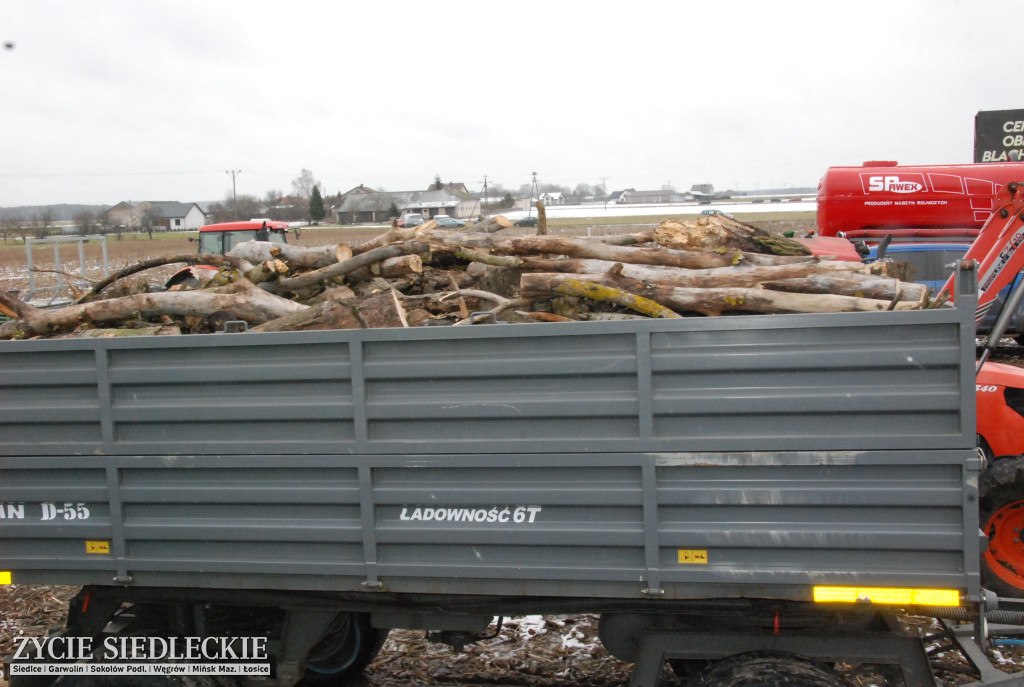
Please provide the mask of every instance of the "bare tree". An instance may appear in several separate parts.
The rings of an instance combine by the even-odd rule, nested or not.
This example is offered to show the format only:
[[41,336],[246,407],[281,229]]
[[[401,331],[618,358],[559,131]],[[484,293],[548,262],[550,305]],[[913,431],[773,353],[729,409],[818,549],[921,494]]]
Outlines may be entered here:
[[304,199],[308,199],[312,192],[313,187],[318,183],[314,178],[313,174],[310,170],[303,168],[299,176],[292,180],[292,184],[293,194]]
[[97,223],[95,214],[91,211],[87,210],[83,210],[80,212],[75,214],[74,221],[82,235],[88,235],[94,232]]
[[[110,233],[115,230],[113,221],[108,212],[103,212],[98,215],[97,220],[100,233],[105,235]],[[117,232],[119,236],[121,231],[118,228]]]
[[47,208],[43,213],[34,215],[31,225],[31,232],[35,238],[41,239],[48,237],[51,233],[50,226],[53,220],[53,209]]
[[18,237],[24,242],[29,236],[32,231],[32,227],[31,223],[8,218],[5,222],[8,231],[13,235]]
[[140,218],[140,223],[143,230],[147,233],[149,238],[152,239],[154,230],[159,230],[160,218],[152,207],[147,207]]

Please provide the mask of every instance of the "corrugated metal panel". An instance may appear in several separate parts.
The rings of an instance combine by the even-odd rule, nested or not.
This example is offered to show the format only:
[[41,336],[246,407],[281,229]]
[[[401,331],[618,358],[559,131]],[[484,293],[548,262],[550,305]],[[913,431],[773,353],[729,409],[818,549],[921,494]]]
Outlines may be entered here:
[[[579,586],[584,581],[611,585],[635,598],[647,587],[664,588],[669,598],[691,596],[704,585],[728,591],[755,585],[767,596],[784,586],[808,589],[812,584],[915,585],[977,589],[968,534],[977,530],[977,514],[964,488],[968,452],[936,451],[924,465],[909,452],[738,454],[589,455],[387,456],[368,458],[270,456],[247,462],[236,456],[173,459],[121,459],[110,480],[101,469],[49,470],[74,459],[36,459],[36,468],[5,471],[3,497],[24,502],[26,519],[0,519],[3,566],[7,569],[104,571],[107,579],[126,575],[160,585],[186,585],[197,574],[235,575],[233,586],[305,588],[358,591],[370,580],[394,592],[431,591],[439,584],[512,589],[523,595],[599,596],[601,587]],[[35,498],[90,510],[89,518],[39,520]],[[89,554],[85,541],[110,541],[110,554]],[[704,551],[706,563],[680,562],[680,551]]]
[[974,443],[973,398],[961,399],[960,388],[967,372],[959,322],[952,311],[746,317],[588,324],[492,326],[113,340],[5,342],[0,346],[0,425],[3,454],[97,454],[335,453],[358,454],[518,451],[803,450],[967,447]]
[[[708,594],[806,597],[810,583],[948,586],[978,593],[973,393],[973,308],[963,311],[743,317],[689,320],[160,338],[3,342],[0,351],[0,566],[42,579],[57,570],[63,583],[133,579],[143,584],[305,589],[421,591],[638,597],[644,589],[663,589],[668,598]],[[703,553],[707,561],[689,562],[681,552]]]

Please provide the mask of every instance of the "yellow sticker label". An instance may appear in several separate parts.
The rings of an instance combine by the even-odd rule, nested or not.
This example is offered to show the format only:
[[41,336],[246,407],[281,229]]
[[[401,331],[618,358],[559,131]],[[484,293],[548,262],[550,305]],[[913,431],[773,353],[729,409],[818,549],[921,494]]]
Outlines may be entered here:
[[110,554],[110,543],[107,541],[86,541],[86,553],[91,554]]
[[8,585],[12,584],[12,573],[8,571],[0,571],[0,585]]
[[683,564],[708,564],[708,554],[707,550],[678,550],[678,563]]

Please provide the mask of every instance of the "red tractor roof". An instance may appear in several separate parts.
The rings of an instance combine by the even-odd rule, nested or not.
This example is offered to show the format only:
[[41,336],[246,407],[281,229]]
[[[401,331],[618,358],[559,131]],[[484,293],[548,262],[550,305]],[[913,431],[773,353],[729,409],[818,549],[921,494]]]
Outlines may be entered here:
[[288,222],[276,221],[261,221],[239,221],[214,224],[204,226],[199,229],[200,232],[235,231],[258,230],[264,227],[271,230],[287,230],[288,226]]

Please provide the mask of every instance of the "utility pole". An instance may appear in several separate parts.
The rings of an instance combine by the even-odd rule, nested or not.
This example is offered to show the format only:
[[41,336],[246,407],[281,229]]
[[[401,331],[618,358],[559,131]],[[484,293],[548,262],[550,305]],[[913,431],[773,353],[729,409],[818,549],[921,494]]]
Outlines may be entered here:
[[241,173],[241,170],[226,170],[226,172],[232,176],[233,198],[233,209],[234,219],[238,220],[237,202],[236,181],[236,176]]
[[606,183],[607,181],[607,177],[600,177],[602,180],[602,193],[604,201],[604,209],[607,210],[607,187]]
[[532,208],[535,200],[539,200],[537,182],[537,172],[533,170],[532,175],[532,182],[531,197],[528,209],[528,217],[532,216]]
[[485,173],[483,176],[483,199],[481,205],[481,216],[487,217],[486,207],[486,203],[488,198],[488,185],[487,183],[488,177]]

